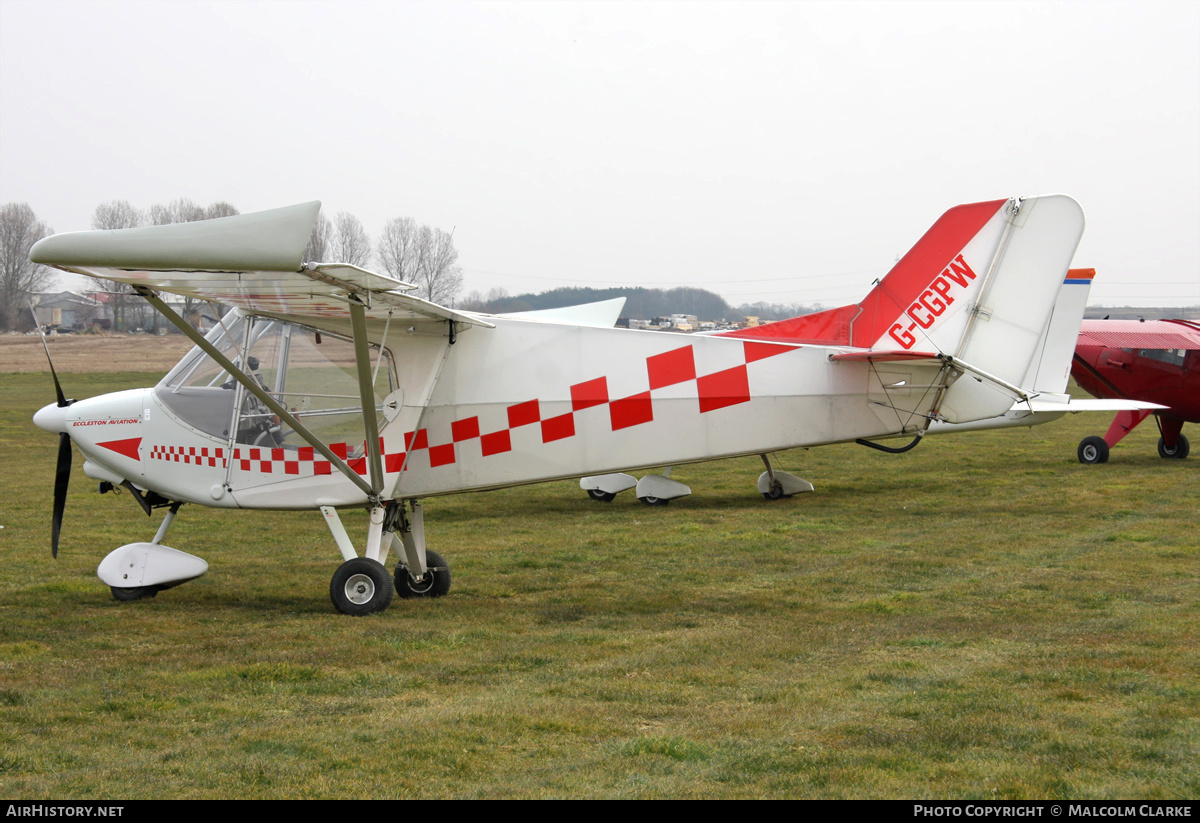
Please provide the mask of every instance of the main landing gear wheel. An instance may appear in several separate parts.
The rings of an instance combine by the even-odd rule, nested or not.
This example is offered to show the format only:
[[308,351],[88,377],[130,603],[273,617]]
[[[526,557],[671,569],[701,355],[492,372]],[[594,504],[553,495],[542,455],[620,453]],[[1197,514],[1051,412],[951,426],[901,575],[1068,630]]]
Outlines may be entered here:
[[1109,447],[1102,437],[1091,436],[1082,440],[1079,445],[1077,455],[1080,462],[1086,464],[1099,464],[1106,463],[1109,457]]
[[398,564],[395,569],[395,591],[398,596],[405,599],[425,597],[441,597],[449,592],[451,584],[451,575],[449,567],[445,560],[434,551],[426,550],[427,573],[419,578],[414,578],[403,564]]
[[764,498],[772,501],[781,499],[785,496],[782,484],[777,479],[772,485],[768,491],[763,493]]
[[638,498],[644,504],[650,506],[667,506],[670,502],[670,498],[662,498],[650,496]]
[[147,599],[155,597],[159,591],[159,587],[154,586],[146,587],[110,587],[114,599],[121,602],[130,602],[142,599]]
[[589,497],[593,500],[603,502],[611,502],[615,499],[616,494],[603,491],[599,489],[589,489],[588,492]]
[[377,561],[362,556],[345,561],[334,574],[330,586],[330,596],[334,606],[341,613],[354,616],[361,616],[381,611],[387,608],[393,598],[394,590],[392,579],[385,567]]
[[1184,435],[1179,434],[1174,449],[1170,449],[1166,446],[1164,438],[1160,437],[1158,441],[1158,452],[1161,458],[1185,459],[1188,455],[1190,450],[1190,445],[1188,440]]

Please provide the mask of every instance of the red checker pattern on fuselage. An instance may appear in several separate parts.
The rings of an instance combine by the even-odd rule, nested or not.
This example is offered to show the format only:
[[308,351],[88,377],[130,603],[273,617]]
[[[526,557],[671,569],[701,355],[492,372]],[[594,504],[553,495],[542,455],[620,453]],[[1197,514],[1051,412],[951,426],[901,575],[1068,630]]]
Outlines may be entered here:
[[508,406],[506,412],[508,427],[481,435],[479,419],[475,416],[451,422],[452,442],[432,447],[428,446],[428,432],[424,429],[406,436],[406,443],[410,444],[410,453],[428,448],[431,468],[449,465],[457,461],[456,445],[479,437],[482,456],[486,457],[512,451],[511,430],[540,422],[542,442],[549,443],[576,436],[575,413],[598,406],[608,406],[611,429],[616,431],[652,422],[654,418],[652,394],[654,390],[691,382],[696,384],[699,413],[705,413],[747,402],[750,398],[747,364],[793,350],[801,346],[743,341],[743,364],[708,375],[697,376],[692,344],[645,358],[649,390],[622,398],[610,399],[606,377],[600,377],[569,386],[572,410],[560,416],[543,419],[539,401],[535,399]]
[[[575,413],[607,404],[613,432],[654,421],[652,391],[693,381],[696,385],[699,414],[707,413],[750,401],[747,364],[796,349],[802,346],[764,343],[743,340],[743,364],[706,375],[697,375],[693,348],[691,344],[645,358],[649,390],[622,398],[610,399],[606,376],[569,386],[572,411],[543,420],[539,400],[534,399],[506,407],[507,427],[483,434],[478,415],[451,422],[451,442],[431,446],[427,428],[404,434],[405,452],[387,453],[381,436],[380,449],[386,472],[393,473],[408,469],[407,456],[427,450],[431,469],[457,463],[457,445],[479,439],[482,457],[506,453],[512,450],[512,429],[539,423],[543,444],[576,436]],[[332,475],[333,465],[306,446],[298,449],[238,447],[233,450],[234,465],[241,471],[302,476]],[[224,450],[153,445],[151,459],[224,467]],[[367,475],[366,456],[348,459],[348,443],[330,444],[330,450],[360,475]]]

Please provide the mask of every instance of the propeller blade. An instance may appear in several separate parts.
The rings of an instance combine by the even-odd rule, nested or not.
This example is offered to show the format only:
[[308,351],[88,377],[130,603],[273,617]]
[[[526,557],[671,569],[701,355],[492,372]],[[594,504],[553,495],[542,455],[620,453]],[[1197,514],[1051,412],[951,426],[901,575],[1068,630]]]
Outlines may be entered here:
[[[48,346],[45,333],[34,312],[34,317],[35,325],[38,330],[48,361],[56,391],[58,407],[66,407],[75,401],[66,399],[52,362],[52,358]],[[33,311],[32,305],[30,310]]]
[[60,443],[56,471],[52,526],[52,557],[57,558],[59,541],[73,457],[70,436],[64,432],[60,434]]

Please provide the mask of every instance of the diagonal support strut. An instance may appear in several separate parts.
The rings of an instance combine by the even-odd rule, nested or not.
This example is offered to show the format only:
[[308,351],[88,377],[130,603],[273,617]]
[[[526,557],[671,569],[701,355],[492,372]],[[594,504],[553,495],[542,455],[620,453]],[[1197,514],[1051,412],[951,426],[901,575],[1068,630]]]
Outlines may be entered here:
[[[151,290],[143,286],[134,286],[134,290],[230,374],[241,385],[265,405],[344,475],[358,487],[372,500],[377,499],[378,492],[349,467],[343,460],[334,453],[283,406],[255,381],[248,376],[180,316],[169,307]],[[376,459],[378,459],[378,439],[377,434],[374,441]]]

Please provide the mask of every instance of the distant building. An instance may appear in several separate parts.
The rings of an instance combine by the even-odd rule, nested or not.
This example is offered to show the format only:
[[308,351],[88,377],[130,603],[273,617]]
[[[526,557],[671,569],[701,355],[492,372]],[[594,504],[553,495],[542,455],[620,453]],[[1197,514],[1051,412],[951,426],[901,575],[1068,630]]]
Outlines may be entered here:
[[695,315],[677,314],[672,314],[670,318],[670,325],[675,330],[688,332],[696,330],[698,326],[698,320]]
[[82,329],[108,319],[107,308],[102,302],[90,296],[68,291],[43,294],[33,310],[39,325],[68,329]]

